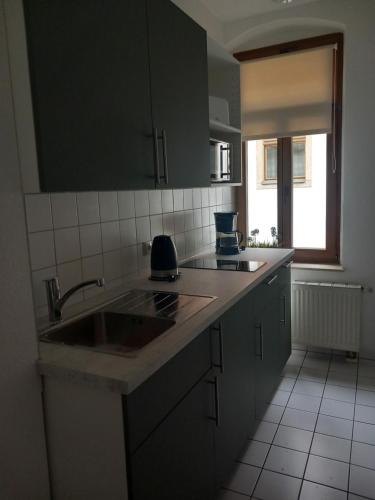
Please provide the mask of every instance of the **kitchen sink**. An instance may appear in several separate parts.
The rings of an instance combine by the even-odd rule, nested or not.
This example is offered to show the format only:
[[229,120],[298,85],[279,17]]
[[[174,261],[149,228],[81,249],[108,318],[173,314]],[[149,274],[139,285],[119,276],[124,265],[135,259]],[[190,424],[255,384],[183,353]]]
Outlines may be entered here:
[[103,311],[92,314],[58,329],[42,335],[40,339],[42,341],[61,344],[84,347],[103,352],[108,352],[121,354],[140,349],[174,325],[176,321],[166,318],[160,318],[141,316],[107,311]]
[[121,355],[129,354],[137,351],[145,346],[176,324],[180,324],[212,302],[217,297],[184,294],[173,292],[142,290],[131,290],[109,305],[98,311],[64,325],[55,325],[39,337],[42,342],[74,346],[97,351]]

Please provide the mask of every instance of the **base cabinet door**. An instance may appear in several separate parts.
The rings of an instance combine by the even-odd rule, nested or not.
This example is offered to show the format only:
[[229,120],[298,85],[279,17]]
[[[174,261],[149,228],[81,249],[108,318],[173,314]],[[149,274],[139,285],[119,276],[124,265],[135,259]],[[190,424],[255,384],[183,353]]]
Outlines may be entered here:
[[289,283],[283,288],[281,292],[280,303],[280,345],[280,352],[281,370],[284,366],[288,360],[291,354],[291,288]]
[[214,396],[213,375],[209,375],[201,380],[136,451],[130,458],[130,499],[135,500],[213,500],[214,488],[214,419],[215,409],[213,404]]
[[213,351],[213,360],[217,370],[217,376],[219,400],[219,421],[215,430],[216,478],[216,488],[221,487],[226,482],[243,447],[249,437],[255,418],[254,391],[255,391],[254,380],[255,345],[251,327],[252,322],[247,297],[229,310],[211,330]]

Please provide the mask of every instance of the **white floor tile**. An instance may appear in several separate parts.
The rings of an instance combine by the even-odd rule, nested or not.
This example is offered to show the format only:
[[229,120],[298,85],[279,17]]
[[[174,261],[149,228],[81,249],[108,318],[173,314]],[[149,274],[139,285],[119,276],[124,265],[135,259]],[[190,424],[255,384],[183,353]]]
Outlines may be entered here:
[[351,439],[352,435],[353,423],[352,421],[329,416],[320,414],[317,421],[316,432],[323,434],[346,439]]
[[322,398],[310,396],[292,393],[288,402],[287,406],[291,408],[299,409],[300,410],[313,412],[318,413],[321,400]]
[[229,490],[220,490],[219,495],[216,500],[248,500],[251,498],[247,495],[243,495]]
[[225,487],[236,492],[251,496],[255,485],[261,470],[260,468],[255,467],[245,464],[239,463],[236,468],[230,480]]
[[285,406],[286,406],[287,403],[291,393],[289,391],[277,390],[275,394],[274,394],[270,403],[274,405]]
[[274,437],[277,430],[278,425],[273,423],[263,421],[259,422],[260,421],[256,422],[256,426],[255,431],[252,437],[255,440],[267,443],[272,443]]
[[351,403],[355,403],[355,397],[356,393],[355,389],[349,388],[326,384],[324,391],[324,398],[326,398],[346,402]]
[[300,500],[346,500],[347,496],[346,492],[331,488],[320,484],[312,483],[308,481],[304,481],[303,484],[300,497]]
[[370,377],[358,376],[358,389],[361,389],[371,391],[375,391],[375,377]]
[[275,437],[273,444],[303,452],[307,453],[309,450],[313,435],[313,433],[309,431],[298,429],[293,428],[280,425]]
[[280,383],[278,387],[278,390],[288,391],[292,391],[293,388],[295,383],[294,379],[293,379],[285,377],[280,379]]
[[353,442],[352,444],[351,463],[359,466],[368,468],[375,469],[375,446],[357,442]]
[[284,448],[273,445],[270,450],[264,466],[265,469],[297,477],[302,478],[304,473],[306,462],[307,462],[308,454],[297,451]]
[[339,489],[347,490],[349,469],[349,464],[316,456],[310,455],[306,470],[305,479]]
[[251,440],[248,447],[244,453],[239,460],[240,462],[245,463],[252,466],[263,467],[267,454],[270,448],[270,444],[262,442]]
[[357,421],[375,425],[375,409],[374,407],[359,405],[357,404],[355,408],[355,415],[354,419]]
[[302,367],[298,378],[300,379],[312,381],[320,383],[325,383],[327,377],[327,373],[326,370],[322,370],[310,368],[306,368]]
[[318,397],[322,397],[324,389],[324,384],[319,383],[305,380],[297,380],[297,381],[293,389],[294,393],[312,396]]
[[353,419],[354,415],[354,404],[345,402],[328,399],[323,398],[319,413],[331,416],[348,419]]
[[338,372],[329,372],[327,380],[327,384],[332,385],[352,388],[355,389],[356,387],[356,373],[352,374],[345,374]]
[[372,499],[375,499],[375,471],[373,470],[362,468],[351,464],[350,471],[350,476],[349,491],[356,494]]
[[375,426],[373,425],[360,422],[354,422],[353,440],[356,441],[365,443],[375,445]]
[[366,500],[366,498],[361,496],[356,495],[351,493],[349,493],[348,496],[348,500]]
[[344,363],[331,364],[329,371],[331,373],[339,373],[349,375],[356,376],[357,372],[357,365],[354,363],[352,364],[348,362]]
[[340,461],[349,462],[350,458],[351,440],[343,439],[316,433],[314,436],[311,449],[312,454],[331,459]]
[[283,416],[281,422],[282,425],[288,426],[310,431],[314,430],[318,415],[316,413],[308,412],[291,408],[286,408]]
[[269,471],[263,470],[254,493],[254,497],[263,500],[298,500],[299,491],[302,480],[295,478]]
[[282,376],[285,377],[292,378],[296,379],[300,369],[298,366],[285,366],[282,372]]
[[357,389],[356,402],[357,404],[371,406],[375,406],[375,392],[364,390],[359,389],[358,391]]
[[269,422],[275,423],[279,423],[284,412],[284,408],[285,407],[272,404],[268,405],[264,405],[261,409],[257,410],[256,414],[256,418],[260,420],[263,420]]
[[367,377],[375,378],[375,366],[373,365],[369,365],[360,363],[358,370],[358,375],[362,377],[362,376]]

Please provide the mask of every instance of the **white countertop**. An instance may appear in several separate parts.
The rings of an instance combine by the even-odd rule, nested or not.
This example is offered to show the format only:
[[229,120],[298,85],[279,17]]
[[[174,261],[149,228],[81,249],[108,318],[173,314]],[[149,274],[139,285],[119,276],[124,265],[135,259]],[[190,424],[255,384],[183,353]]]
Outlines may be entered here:
[[[76,347],[40,342],[40,359],[38,363],[40,374],[67,380],[86,383],[96,387],[126,394],[131,392],[146,380],[162,366],[216,320],[235,303],[261,282],[278,267],[293,256],[295,250],[287,249],[247,249],[239,255],[226,258],[233,259],[262,261],[267,263],[255,272],[244,272],[191,269],[185,268],[181,269],[181,278],[175,282],[152,282],[144,276],[132,279],[127,285],[116,291],[116,297],[130,289],[150,289],[201,295],[209,295],[218,297],[213,302],[183,323],[169,329],[131,357],[107,354]],[[203,255],[215,257],[215,253]]]

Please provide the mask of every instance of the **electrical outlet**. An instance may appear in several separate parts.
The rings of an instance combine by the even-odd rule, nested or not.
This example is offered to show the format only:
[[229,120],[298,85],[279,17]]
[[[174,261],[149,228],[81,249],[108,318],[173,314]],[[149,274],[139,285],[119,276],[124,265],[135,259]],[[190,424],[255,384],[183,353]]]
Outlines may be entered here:
[[152,243],[152,241],[142,242],[142,255],[145,256],[149,255],[151,251]]

